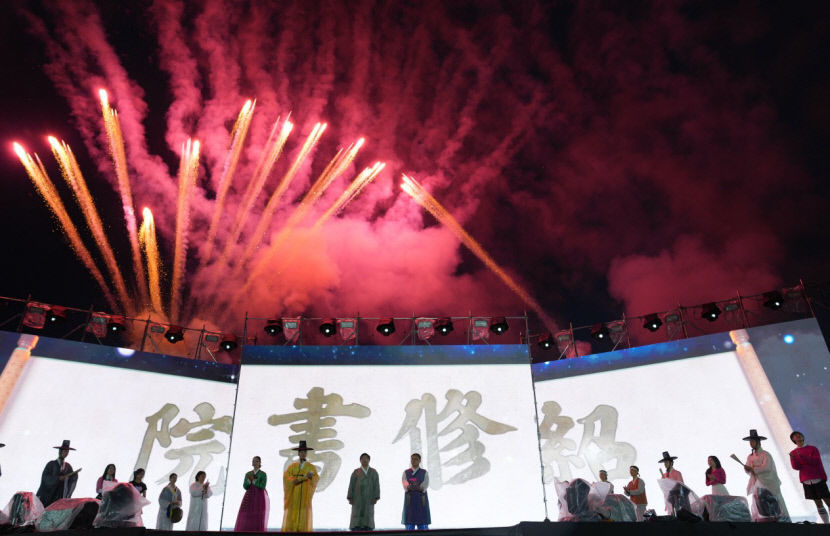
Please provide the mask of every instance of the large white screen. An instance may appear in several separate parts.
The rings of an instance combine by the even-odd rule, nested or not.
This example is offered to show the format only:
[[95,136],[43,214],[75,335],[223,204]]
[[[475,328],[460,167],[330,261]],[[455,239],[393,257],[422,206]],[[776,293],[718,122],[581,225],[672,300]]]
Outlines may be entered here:
[[[552,460],[546,471],[548,500],[555,506],[556,496],[551,477],[563,479],[580,477],[590,481],[597,480],[595,471],[600,465],[607,470],[618,491],[629,481],[628,464],[638,465],[647,490],[649,506],[662,515],[664,504],[656,481],[660,476],[662,452],[667,451],[678,458],[674,465],[683,474],[685,482],[700,495],[709,494],[704,475],[709,454],[718,456],[727,474],[727,488],[732,495],[745,495],[748,478],[739,464],[728,458],[733,452],[743,461],[749,453],[748,442],[742,440],[752,427],[769,438],[763,416],[734,351],[712,355],[537,382],[536,388],[540,422],[545,418],[542,411],[556,409],[544,403],[554,402],[561,406],[561,417],[571,417],[573,426],[559,439],[545,438],[547,427],[542,427],[542,447],[547,457],[561,461],[561,465]],[[815,508],[805,500],[789,463],[789,457],[770,439],[762,447],[772,453],[782,485],[782,490],[791,518],[815,519]],[[622,459],[620,471],[615,471],[617,460],[613,458],[602,463],[602,457],[627,452],[618,442],[629,443],[636,450],[636,460]],[[594,421],[594,433],[589,428],[582,454],[577,453],[583,441],[584,426]],[[592,442],[591,438],[609,430],[612,423],[616,426],[616,433]],[[603,419],[580,423],[579,420],[593,413]]]
[[[222,473],[227,464],[230,435],[219,429],[229,427],[233,414],[235,384],[39,357],[31,357],[3,413],[0,425],[0,440],[8,445],[0,451],[3,473],[0,479],[0,497],[7,501],[14,492],[22,490],[37,491],[43,468],[48,461],[57,458],[56,446],[68,438],[75,450],[66,459],[75,469],[82,468],[73,497],[94,497],[96,481],[108,463],[116,464],[118,481],[130,481],[150,424],[147,419],[169,405],[170,427],[175,427],[182,418],[193,424],[202,420],[193,410],[199,403],[204,416],[209,413],[208,404],[215,409],[214,418],[228,417],[217,423],[192,427],[182,422],[166,448],[151,433],[146,468],[147,499],[152,502],[143,511],[144,526],[155,528],[159,494],[170,474],[182,460],[187,467],[180,467],[178,485],[183,494],[185,516],[189,503],[187,488],[201,459],[208,462],[205,470],[211,483],[217,484],[214,497],[209,501],[209,529],[218,530],[222,504]],[[156,421],[157,431],[169,428]],[[184,529],[184,520],[175,528]]]
[[[342,442],[342,448],[329,448],[325,455],[340,458],[343,463],[326,489],[318,489],[313,501],[314,529],[348,529],[350,510],[346,497],[350,473],[359,465],[359,455],[366,450],[381,478],[381,499],[375,509],[376,528],[400,529],[403,495],[401,475],[414,448],[423,455],[422,465],[430,472],[431,486],[429,493],[433,528],[512,525],[524,520],[538,520],[543,517],[541,479],[529,367],[525,365],[467,365],[302,366],[242,365],[236,414],[246,416],[236,420],[230,466],[230,478],[223,527],[232,527],[243,495],[242,479],[254,455],[260,455],[269,480],[268,487],[271,503],[269,529],[280,529],[283,511],[282,475],[286,459],[277,452],[297,445],[290,437],[303,432],[289,429],[302,423],[288,417],[283,424],[269,426],[268,417],[303,411],[295,406],[295,399],[307,399],[312,388],[321,388],[324,395],[339,394],[344,405],[359,404],[371,412],[349,410],[354,416],[336,414],[326,426],[337,434],[326,439]],[[445,409],[447,391],[455,389],[462,395],[475,391],[482,397],[478,410],[466,399],[472,420],[461,419],[486,449],[477,464],[490,466],[483,474],[459,484],[449,483],[453,477],[472,466],[472,461],[448,466],[448,460],[467,449],[468,445],[447,449],[448,443],[463,433],[458,429],[439,435],[460,413],[451,413],[436,425],[439,453],[425,438],[420,445],[411,446],[409,432],[394,443],[404,421],[407,404],[427,393],[434,395],[438,415]],[[472,414],[516,428],[510,432],[489,434],[481,429],[498,430]],[[422,413],[417,421],[418,435],[424,437],[425,419]]]

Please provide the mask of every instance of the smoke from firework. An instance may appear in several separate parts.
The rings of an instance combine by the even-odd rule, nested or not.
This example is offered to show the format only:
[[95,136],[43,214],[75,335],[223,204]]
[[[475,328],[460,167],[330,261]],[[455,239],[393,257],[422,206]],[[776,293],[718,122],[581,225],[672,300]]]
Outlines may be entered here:
[[[531,294],[549,309],[560,308],[569,295],[602,296],[592,287],[598,278],[608,278],[608,292],[634,314],[723,297],[739,288],[745,293],[767,290],[779,281],[779,266],[787,256],[786,241],[811,222],[785,217],[770,223],[766,215],[772,206],[782,215],[797,213],[788,193],[809,191],[810,184],[775,135],[776,117],[757,80],[735,74],[703,45],[709,30],[670,4],[617,11],[588,2],[568,11],[532,2],[427,3],[333,2],[316,9],[303,2],[269,3],[156,1],[145,10],[83,1],[47,3],[46,9],[24,15],[30,28],[46,44],[47,73],[69,103],[88,150],[104,175],[115,178],[99,116],[89,99],[106,86],[119,113],[137,207],[151,206],[170,261],[176,218],[176,163],[170,159],[190,137],[201,141],[202,167],[193,197],[189,241],[193,258],[183,300],[198,305],[215,290],[210,284],[230,268],[202,257],[226,166],[233,125],[244,101],[256,98],[256,108],[222,212],[227,219],[215,226],[219,242],[229,237],[250,178],[277,119],[290,112],[296,129],[251,211],[259,215],[317,121],[328,121],[330,126],[284,194],[271,234],[285,222],[335,151],[364,135],[368,144],[347,175],[351,177],[378,159],[388,162],[386,171],[323,229],[298,229],[290,245],[301,252],[279,271],[262,270],[235,312],[268,315],[275,312],[400,313],[416,310],[452,313],[514,311],[523,305],[479,263],[469,260],[450,231],[437,226],[394,184],[402,171],[418,178],[511,274],[529,283]],[[133,79],[125,63],[134,38],[121,35],[126,19],[152,36],[152,60],[165,87],[146,75]],[[220,281],[219,292],[232,295],[246,283],[244,272]],[[347,185],[345,174],[321,198],[320,207],[329,207]],[[148,129],[148,114],[167,113],[164,132]],[[255,218],[250,218],[237,247],[255,232]],[[168,154],[158,150],[160,136],[167,142]],[[148,106],[148,94],[165,96]]]

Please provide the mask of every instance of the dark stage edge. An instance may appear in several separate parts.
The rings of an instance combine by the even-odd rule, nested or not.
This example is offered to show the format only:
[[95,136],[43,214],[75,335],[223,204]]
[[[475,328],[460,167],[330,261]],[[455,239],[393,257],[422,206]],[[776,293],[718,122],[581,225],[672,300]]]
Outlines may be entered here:
[[[694,536],[710,535],[721,536],[830,536],[830,525],[802,523],[747,523],[670,521],[658,520],[644,523],[595,522],[572,523],[568,522],[524,522],[511,527],[429,530],[428,533],[435,536],[628,536],[654,536],[661,535]],[[215,536],[233,534],[230,532],[206,532],[160,531],[144,528],[126,528],[124,529],[99,529],[60,531],[45,533],[60,536]],[[381,534],[385,536],[416,536],[410,531],[391,531],[357,532],[353,534]],[[322,531],[313,533],[322,536],[352,534],[348,531]],[[32,531],[6,528],[0,534],[20,534]],[[263,534],[261,533],[241,533],[245,534]]]
[[[656,520],[645,523],[584,522],[580,523],[525,522],[509,527],[492,527],[488,528],[431,530],[427,533],[436,536],[617,536],[636,535],[654,536],[668,534],[679,536],[700,536],[704,535],[727,536],[825,536],[830,535],[830,525],[820,525],[808,523],[717,523]],[[155,530],[144,528],[131,528],[129,529],[105,529],[71,530],[43,533],[58,536],[210,536],[226,536],[232,532],[195,532]],[[313,533],[323,536],[327,535],[362,534],[382,534],[386,536],[415,536],[412,531],[398,530],[379,530],[371,533],[342,531]],[[19,534],[32,532],[31,530],[11,529],[5,527],[0,534]],[[261,534],[253,531],[241,534]]]

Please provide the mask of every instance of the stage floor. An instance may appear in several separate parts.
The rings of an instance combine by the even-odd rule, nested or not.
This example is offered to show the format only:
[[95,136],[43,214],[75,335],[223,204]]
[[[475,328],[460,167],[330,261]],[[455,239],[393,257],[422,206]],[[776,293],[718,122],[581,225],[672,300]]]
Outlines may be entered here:
[[[564,522],[525,522],[509,527],[430,530],[431,536],[623,536],[627,535],[648,536],[668,535],[679,536],[807,536],[830,535],[830,525],[795,523],[759,523],[695,522],[657,520],[643,523],[593,522],[574,523]],[[63,531],[49,533],[58,536],[139,536],[172,536],[176,535],[215,536],[225,535],[229,532],[206,532],[160,531],[143,528],[132,528],[128,529],[102,529]],[[411,532],[403,531],[375,531],[374,534],[381,534],[385,536],[412,536]],[[333,535],[343,536],[347,531],[319,532],[314,533],[322,536]],[[0,533],[9,534],[27,532],[25,529],[0,530]]]

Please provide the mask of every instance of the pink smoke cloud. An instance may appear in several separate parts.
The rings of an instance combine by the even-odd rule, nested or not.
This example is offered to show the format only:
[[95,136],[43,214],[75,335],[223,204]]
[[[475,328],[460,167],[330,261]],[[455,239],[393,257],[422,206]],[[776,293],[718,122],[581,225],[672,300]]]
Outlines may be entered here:
[[[317,236],[309,236],[308,225],[347,185],[346,176],[335,182],[289,241],[303,248],[295,263],[252,284],[247,306],[268,315],[279,309],[405,313],[456,308],[492,311],[522,307],[516,298],[461,250],[458,243],[397,188],[401,172],[413,175],[433,193],[509,272],[518,276],[538,300],[554,313],[569,310],[568,296],[583,294],[607,304],[616,299],[627,314],[639,314],[746,293],[765,291],[780,283],[792,239],[817,222],[805,205],[822,206],[814,185],[780,132],[777,111],[758,76],[734,72],[706,41],[713,29],[669,4],[627,9],[585,1],[566,14],[554,6],[520,3],[508,9],[495,3],[466,6],[435,2],[411,5],[358,2],[314,10],[303,2],[253,3],[248,10],[225,0],[195,4],[158,0],[149,11],[170,102],[166,110],[148,110],[145,94],[118,58],[130,42],[107,38],[107,19],[88,1],[53,4],[49,21],[29,16],[32,29],[47,45],[49,75],[69,103],[88,150],[103,175],[109,174],[97,110],[89,105],[99,84],[109,88],[122,118],[137,199],[159,211],[159,230],[172,242],[175,200],[174,164],[148,151],[147,114],[167,114],[166,141],[175,153],[185,137],[199,137],[204,147],[203,171],[193,210],[192,240],[197,243],[206,233],[234,119],[246,98],[259,99],[249,139],[225,208],[218,242],[223,243],[274,119],[290,112],[297,124],[284,153],[268,180],[234,254],[245,247],[266,201],[316,121],[328,121],[329,128],[286,194],[268,236],[276,234],[336,150],[365,135],[368,142],[349,175],[379,159],[388,163],[387,170]],[[203,304],[217,275],[230,291],[239,287],[272,238],[235,278],[226,275],[239,264],[238,255],[199,274],[191,261],[190,290],[192,303]],[[773,26],[754,20],[738,38],[742,43],[761,39]]]

